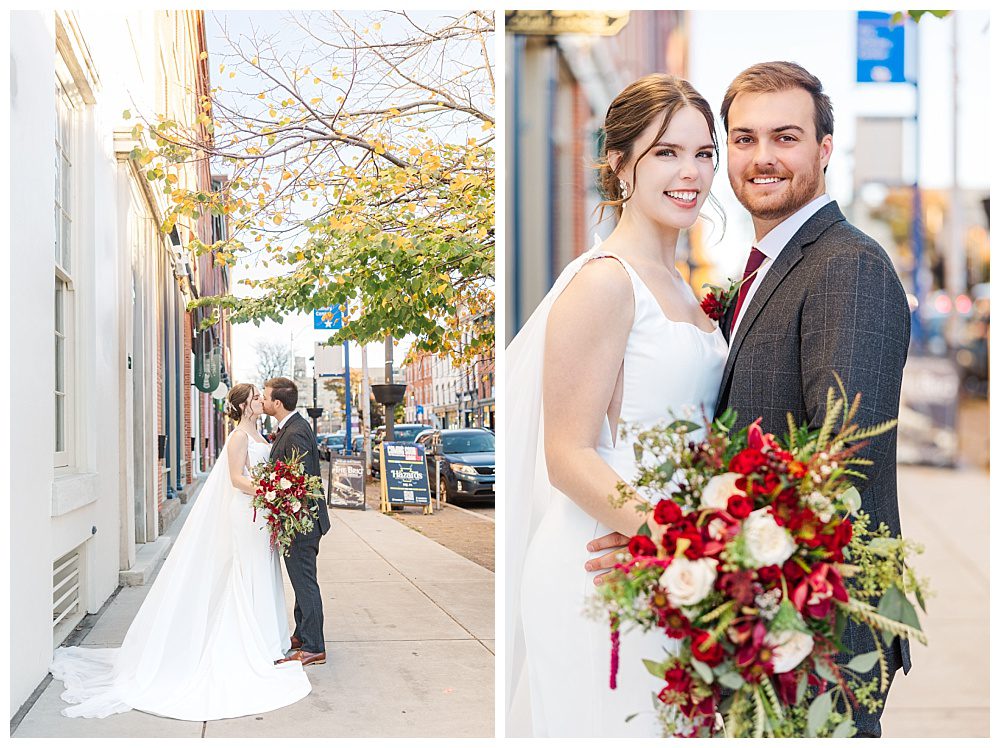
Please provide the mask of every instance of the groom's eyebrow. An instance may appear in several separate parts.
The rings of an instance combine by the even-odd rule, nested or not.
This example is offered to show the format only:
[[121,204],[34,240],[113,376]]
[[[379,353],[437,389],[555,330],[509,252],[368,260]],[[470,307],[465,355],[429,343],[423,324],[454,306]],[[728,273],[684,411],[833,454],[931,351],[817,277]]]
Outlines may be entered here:
[[[769,129],[767,133],[774,134],[790,130],[794,130],[804,134],[805,132],[803,128],[797,125],[791,124],[783,125]],[[730,133],[750,134],[752,135],[757,133],[756,128],[742,127],[731,127]]]

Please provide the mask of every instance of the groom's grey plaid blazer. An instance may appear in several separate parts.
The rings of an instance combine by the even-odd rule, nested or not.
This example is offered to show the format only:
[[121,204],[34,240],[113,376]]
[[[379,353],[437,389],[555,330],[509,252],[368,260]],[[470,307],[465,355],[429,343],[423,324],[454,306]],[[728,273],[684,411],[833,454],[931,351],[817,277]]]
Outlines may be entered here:
[[[904,291],[889,258],[879,244],[847,222],[835,201],[824,206],[801,227],[775,260],[753,296],[731,342],[716,415],[729,407],[739,410],[738,429],[760,416],[764,430],[780,435],[787,432],[786,411],[791,413],[797,425],[805,421],[817,428],[824,418],[828,387],[836,387],[833,371],[840,375],[850,398],[862,392],[861,406],[856,421],[863,426],[898,417],[901,381],[910,335],[910,318]],[[874,461],[873,466],[860,468],[869,478],[858,483],[863,509],[871,515],[874,527],[883,521],[894,535],[900,533],[896,475],[896,430],[873,439],[859,455]],[[868,628],[849,625],[842,641],[857,654],[875,649]],[[898,639],[886,653],[890,671],[910,669],[909,646]],[[721,322],[727,336],[731,320],[728,315]]]

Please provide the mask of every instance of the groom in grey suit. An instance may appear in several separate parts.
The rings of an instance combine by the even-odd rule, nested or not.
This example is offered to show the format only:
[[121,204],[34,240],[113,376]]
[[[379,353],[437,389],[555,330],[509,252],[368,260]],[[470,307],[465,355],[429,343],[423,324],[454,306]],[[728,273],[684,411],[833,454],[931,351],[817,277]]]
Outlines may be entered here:
[[[781,434],[787,431],[786,413],[816,429],[823,423],[828,388],[836,386],[835,373],[841,377],[849,397],[863,393],[857,421],[862,427],[898,417],[901,380],[909,342],[910,322],[905,294],[890,259],[879,244],[850,224],[826,192],[825,169],[832,153],[833,111],[820,81],[795,63],[774,62],[755,65],[738,75],[724,96],[721,114],[727,132],[729,177],[734,193],[753,218],[756,239],[748,258],[739,295],[720,322],[730,344],[716,415],[731,407],[739,412],[738,430],[760,416],[764,431]],[[859,455],[873,461],[859,485],[863,508],[876,528],[883,521],[893,535],[900,533],[896,478],[896,430],[872,439]],[[847,651],[837,657],[839,663],[876,648],[869,628],[849,623],[841,640]],[[890,681],[897,670],[910,671],[909,643],[898,638],[886,650]],[[881,736],[880,714],[854,710],[858,738]],[[592,541],[591,551],[612,547],[621,537],[609,536]],[[587,563],[590,569],[607,569],[613,553]]]

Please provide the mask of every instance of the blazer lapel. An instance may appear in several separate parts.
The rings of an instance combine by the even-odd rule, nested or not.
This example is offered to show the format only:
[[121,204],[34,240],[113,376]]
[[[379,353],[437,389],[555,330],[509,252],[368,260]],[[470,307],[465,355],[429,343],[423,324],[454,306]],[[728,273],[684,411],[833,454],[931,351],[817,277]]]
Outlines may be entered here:
[[277,437],[271,447],[270,459],[274,459],[288,432],[288,428],[292,423],[297,415],[297,413],[294,413],[285,424],[285,426],[280,429],[281,433]]
[[739,326],[730,340],[730,348],[719,392],[726,392],[740,348],[757,318],[771,296],[788,274],[802,258],[804,248],[815,241],[832,224],[845,219],[836,202],[833,201],[824,206],[805,223],[782,250],[772,266],[768,270],[759,287],[754,294]]

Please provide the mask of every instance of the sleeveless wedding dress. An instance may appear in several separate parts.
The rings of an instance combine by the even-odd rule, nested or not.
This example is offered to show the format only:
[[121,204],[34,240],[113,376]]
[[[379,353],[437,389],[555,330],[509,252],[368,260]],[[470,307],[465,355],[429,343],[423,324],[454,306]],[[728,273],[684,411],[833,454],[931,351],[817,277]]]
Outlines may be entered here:
[[[539,737],[653,737],[661,734],[651,700],[663,685],[646,671],[641,659],[661,659],[672,642],[660,633],[622,629],[617,690],[610,690],[610,634],[607,622],[584,616],[585,600],[597,590],[583,564],[602,553],[588,553],[586,543],[611,531],[549,484],[545,473],[541,421],[539,414],[537,441],[520,450],[509,449],[508,472],[531,482],[507,491],[512,500],[522,499],[521,506],[508,506],[508,514],[515,522],[513,545],[523,545],[523,566],[514,573],[510,601],[515,619],[507,637],[513,652],[509,681],[508,707],[523,715],[508,725],[508,734],[529,734]],[[570,265],[538,311],[546,318],[551,304],[585,262],[604,256],[615,257],[627,271],[632,283],[635,313],[624,356],[621,421],[644,427],[684,416],[700,422],[702,409],[712,417],[728,349],[720,329],[706,332],[692,324],[668,319],[653,294],[627,262],[596,247]],[[596,451],[627,482],[635,478],[636,466],[632,440],[617,435],[606,419]],[[530,346],[515,341],[508,352],[508,366],[514,370]],[[518,422],[507,420],[509,442],[522,438]],[[522,398],[530,387],[508,380],[507,389]],[[524,326],[530,336],[539,336],[538,324]],[[530,701],[530,729],[525,722],[526,704],[517,701]],[[508,553],[521,551],[508,545]]]
[[[279,554],[271,550],[263,514],[254,515],[249,496],[233,488],[226,456],[227,440],[168,556],[126,634],[120,648],[69,647],[56,649],[50,671],[67,687],[61,697],[72,705],[61,712],[68,717],[102,717],[134,709],[174,719],[201,721],[229,718],[271,711],[300,700],[312,690],[300,662],[276,664],[290,645]],[[268,459],[270,444],[249,441],[248,460],[253,465]]]

